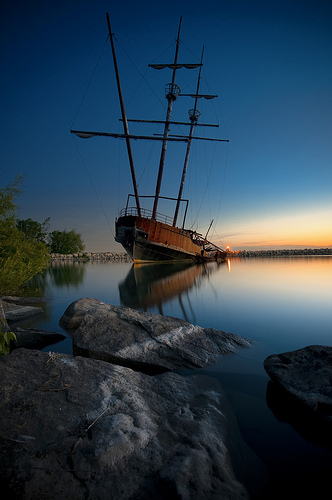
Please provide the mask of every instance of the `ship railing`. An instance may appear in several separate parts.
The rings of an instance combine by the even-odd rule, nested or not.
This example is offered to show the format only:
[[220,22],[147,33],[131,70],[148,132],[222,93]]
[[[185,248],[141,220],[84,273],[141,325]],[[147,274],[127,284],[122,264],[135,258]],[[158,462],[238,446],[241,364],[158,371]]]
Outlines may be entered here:
[[[119,212],[119,217],[126,216],[138,216],[138,211],[136,207],[126,207]],[[172,225],[173,219],[170,217],[166,215],[157,212],[156,215],[155,220],[170,225]],[[141,215],[141,217],[148,218],[152,218],[152,210],[143,208],[140,209]]]
[[[137,216],[139,215],[139,212],[136,206],[129,206],[129,200],[135,195],[129,194],[127,199],[127,203],[125,208],[120,211],[119,217],[128,215]],[[165,215],[161,213],[156,213],[155,220],[169,225],[173,225],[174,219],[169,216]],[[147,218],[152,218],[152,210],[144,208],[140,208],[140,215]],[[180,199],[180,202],[185,202],[185,209],[183,219],[182,228],[183,230],[185,222],[188,206],[189,200],[185,199]],[[174,201],[178,201],[178,199],[169,197],[159,196],[160,199],[162,199]],[[155,198],[152,196],[147,196],[139,196],[139,198]]]

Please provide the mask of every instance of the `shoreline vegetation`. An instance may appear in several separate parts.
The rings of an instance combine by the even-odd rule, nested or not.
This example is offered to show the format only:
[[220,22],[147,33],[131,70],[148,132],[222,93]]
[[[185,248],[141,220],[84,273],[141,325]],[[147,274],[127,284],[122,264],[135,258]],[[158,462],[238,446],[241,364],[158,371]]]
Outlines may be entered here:
[[[267,250],[246,251],[246,250],[234,252],[230,251],[230,257],[250,258],[265,257],[275,257],[298,256],[327,256],[332,255],[332,248],[316,248],[312,249],[289,249]],[[131,262],[132,260],[129,255],[123,252],[77,252],[79,253],[67,254],[51,254],[51,262],[68,261],[101,261],[124,262]]]

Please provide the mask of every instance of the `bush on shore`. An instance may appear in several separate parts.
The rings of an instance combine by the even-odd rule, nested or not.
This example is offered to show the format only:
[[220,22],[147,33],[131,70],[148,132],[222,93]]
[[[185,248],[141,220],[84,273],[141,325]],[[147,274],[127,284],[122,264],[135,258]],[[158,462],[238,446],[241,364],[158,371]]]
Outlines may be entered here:
[[39,242],[32,238],[26,238],[25,234],[16,227],[16,214],[17,210],[16,199],[22,192],[20,188],[22,181],[22,177],[20,176],[14,180],[12,184],[0,189],[0,274],[1,278],[0,285],[0,295],[8,295],[18,293],[31,278],[40,272],[47,266],[50,259],[50,254],[48,246],[44,242]]

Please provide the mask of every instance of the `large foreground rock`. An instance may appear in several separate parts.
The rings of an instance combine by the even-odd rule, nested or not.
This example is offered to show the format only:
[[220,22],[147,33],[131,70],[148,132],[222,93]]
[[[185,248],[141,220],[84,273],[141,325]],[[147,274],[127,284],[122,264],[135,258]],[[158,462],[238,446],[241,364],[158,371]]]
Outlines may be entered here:
[[256,458],[240,440],[238,432],[226,410],[227,406],[217,382],[200,376],[185,378],[169,373],[152,377],[101,361],[66,355],[19,349],[0,359],[0,427],[1,431],[0,464],[1,490],[5,497],[28,500],[33,499],[136,499],[238,499],[247,498],[246,490],[234,476],[226,443],[231,433],[232,451],[250,466],[256,463]]
[[[74,354],[100,359],[148,373],[154,373],[181,368],[197,368],[216,362],[220,355],[236,352],[239,348],[251,346],[249,340],[239,336],[221,331],[192,325],[183,320],[171,317],[141,312],[127,307],[121,307],[103,303],[93,304],[89,309],[84,301],[83,306],[84,315],[79,315],[80,327],[74,332],[73,343],[73,350]],[[68,314],[69,309],[75,310],[75,317],[80,309],[80,301],[67,309],[65,315],[69,324],[73,323]]]
[[324,418],[332,424],[332,347],[325,346],[313,345],[295,351],[271,355],[264,362],[264,366],[267,373],[273,381],[281,386],[292,396],[298,401],[302,403],[308,408]]

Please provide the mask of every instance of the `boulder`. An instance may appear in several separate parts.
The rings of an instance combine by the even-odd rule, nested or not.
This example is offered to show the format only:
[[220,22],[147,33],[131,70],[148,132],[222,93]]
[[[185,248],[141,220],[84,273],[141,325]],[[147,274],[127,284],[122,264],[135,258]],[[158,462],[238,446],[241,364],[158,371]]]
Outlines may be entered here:
[[4,312],[6,320],[10,322],[16,322],[23,321],[32,317],[38,316],[39,315],[44,314],[44,310],[40,307],[24,305],[19,305],[11,302],[7,302],[1,299],[1,302]]
[[[122,367],[96,360],[31,350],[18,349],[0,359],[0,443],[0,472],[2,492],[6,497],[26,500],[34,498],[61,499],[103,498],[120,500],[153,498],[168,499],[241,499],[248,498],[245,488],[235,477],[226,443],[230,434],[234,453],[249,466],[259,463],[257,458],[242,441],[232,416],[228,416],[228,407],[217,381],[203,376],[184,377],[171,373],[151,377]],[[254,477],[255,484],[260,478]]]
[[87,311],[81,319],[80,325],[73,335],[73,354],[99,359],[135,369],[150,374],[158,373],[179,368],[198,368],[215,362],[222,355],[236,352],[239,348],[251,346],[249,340],[239,336],[214,329],[195,326],[181,319],[142,312],[126,307],[115,306],[102,303]]
[[2,300],[6,302],[12,303],[20,305],[30,305],[35,304],[42,303],[46,302],[46,299],[41,297],[30,297],[10,296],[2,296],[1,299]]
[[94,298],[83,298],[75,301],[70,304],[60,319],[59,324],[62,328],[69,330],[78,328],[85,314],[90,310],[104,303],[99,300]]
[[49,345],[54,344],[63,340],[67,337],[59,333],[46,331],[45,330],[29,328],[30,329],[23,329],[18,327],[13,330],[16,336],[16,342],[14,342],[15,348],[23,347],[32,349],[40,349]]
[[271,355],[264,362],[264,367],[271,380],[286,390],[288,394],[303,404],[308,408],[332,424],[332,347],[316,345],[312,345],[295,351]]

